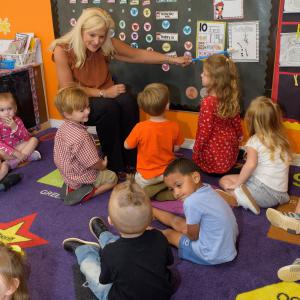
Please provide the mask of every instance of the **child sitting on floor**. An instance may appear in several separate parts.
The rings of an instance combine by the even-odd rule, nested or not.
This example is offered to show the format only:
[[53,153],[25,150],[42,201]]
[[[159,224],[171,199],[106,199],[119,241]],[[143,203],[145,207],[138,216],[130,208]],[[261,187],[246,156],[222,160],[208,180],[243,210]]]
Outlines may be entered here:
[[220,179],[220,186],[234,197],[238,205],[250,210],[255,214],[260,214],[260,207],[266,208],[289,202],[288,187],[288,179],[289,165],[291,161],[291,156],[289,143],[284,130],[281,112],[279,106],[267,97],[262,96],[253,100],[247,110],[245,117],[246,124],[250,137],[245,146],[247,154],[246,161],[238,175],[229,175],[225,176]]
[[184,259],[203,265],[213,265],[228,262],[233,260],[237,254],[235,244],[238,233],[238,229],[235,217],[230,207],[214,189],[210,185],[201,183],[200,168],[192,161],[185,158],[180,158],[173,161],[166,169],[164,173],[164,180],[166,184],[173,193],[175,198],[183,201],[185,219],[165,211],[153,208],[153,216],[159,221],[168,226],[172,227],[172,229],[161,230],[171,244],[179,248],[179,256]]
[[144,121],[137,123],[123,144],[126,149],[132,149],[137,147],[137,172],[135,176],[136,181],[145,191],[150,198],[154,196],[158,200],[173,200],[172,195],[166,190],[166,186],[163,182],[163,173],[168,164],[174,159],[174,150],[178,150],[184,140],[180,132],[180,129],[177,123],[166,119],[165,113],[169,108],[169,91],[166,85],[158,83],[153,83],[146,86],[142,92],[138,96],[138,103],[140,108],[146,113],[150,115],[149,120]]
[[226,173],[232,169],[236,163],[239,151],[239,143],[242,138],[242,130],[240,116],[238,77],[237,69],[233,60],[222,55],[212,55],[203,63],[203,71],[201,75],[202,81],[202,85],[207,88],[207,95],[201,102],[198,121],[198,125],[192,157],[196,164],[205,172],[216,175]]
[[[5,93],[0,93],[0,155],[5,161],[5,168],[15,169],[20,162],[27,161],[31,161],[40,160],[41,156],[39,152],[35,150],[38,144],[38,140],[36,137],[32,137],[25,127],[21,119],[16,116],[17,106],[12,94],[7,92],[3,92]],[[3,165],[1,171],[3,173]]]
[[64,123],[60,127],[55,135],[54,148],[54,161],[62,176],[65,184],[62,191],[61,195],[66,205],[72,205],[89,199],[94,196],[109,190],[115,186],[117,182],[117,177],[115,173],[106,169],[107,163],[107,158],[100,159],[96,147],[95,143],[92,137],[87,131],[87,127],[82,124],[87,121],[90,111],[88,97],[82,88],[76,86],[72,86],[60,90],[56,97],[55,104],[58,110],[65,119]]
[[152,220],[152,212],[150,200],[139,186],[131,180],[119,184],[114,188],[110,197],[108,208],[109,216],[109,223],[117,228],[121,237],[114,236],[108,229],[103,220],[97,217],[91,218],[89,226],[91,232],[100,243],[93,243],[74,238],[65,239],[63,243],[64,249],[76,255],[81,272],[85,275],[88,285],[97,298],[103,300],[112,299],[150,300],[154,299],[159,300],[169,299],[175,290],[175,278],[167,267],[173,263],[173,255],[166,239],[157,229],[146,230]]
[[0,241],[0,299],[7,300],[29,300],[29,296],[26,281],[28,275],[28,271],[25,262],[22,251],[20,247],[15,245],[11,246],[4,244]]

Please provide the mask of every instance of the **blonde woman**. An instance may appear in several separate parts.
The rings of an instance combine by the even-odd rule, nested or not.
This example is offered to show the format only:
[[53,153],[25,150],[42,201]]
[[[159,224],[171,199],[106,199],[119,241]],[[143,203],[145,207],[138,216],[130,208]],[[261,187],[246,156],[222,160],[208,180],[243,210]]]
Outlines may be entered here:
[[104,153],[108,158],[108,168],[114,171],[119,172],[125,171],[126,167],[135,167],[136,155],[133,150],[125,150],[123,147],[123,142],[130,132],[133,127],[138,121],[138,109],[136,101],[126,91],[126,86],[123,84],[114,84],[109,68],[109,63],[112,58],[125,62],[134,63],[159,64],[166,63],[184,66],[188,65],[192,60],[187,57],[171,57],[155,52],[132,48],[128,45],[117,39],[111,37],[115,26],[114,22],[109,14],[105,11],[99,8],[85,8],[72,30],[60,38],[54,40],[50,47],[53,52],[53,59],[56,65],[58,79],[60,87],[64,87],[74,82],[78,82],[83,87],[90,98],[90,105],[91,111],[87,125],[95,125],[102,147]]
[[250,137],[246,144],[247,159],[239,175],[228,175],[221,178],[220,183],[221,187],[232,194],[235,198],[237,202],[236,204],[250,210],[256,214],[260,214],[260,207],[266,208],[278,205],[289,201],[288,188],[288,174],[291,157],[289,142],[285,136],[281,112],[277,104],[273,103],[271,99],[262,96],[253,100],[246,112],[245,119]]

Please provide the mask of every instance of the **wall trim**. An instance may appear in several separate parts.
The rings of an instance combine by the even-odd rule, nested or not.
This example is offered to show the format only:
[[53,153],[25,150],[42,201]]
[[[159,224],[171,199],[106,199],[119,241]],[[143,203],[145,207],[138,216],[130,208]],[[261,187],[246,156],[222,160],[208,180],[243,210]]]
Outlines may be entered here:
[[[193,139],[185,139],[184,143],[182,144],[182,148],[188,149],[192,150],[194,145],[195,140]],[[292,165],[300,167],[300,154],[293,153],[293,160]],[[50,120],[50,126],[56,128],[58,128],[63,122],[63,120],[51,119]],[[89,126],[88,128],[88,132],[92,134],[96,134],[96,127],[94,126]]]

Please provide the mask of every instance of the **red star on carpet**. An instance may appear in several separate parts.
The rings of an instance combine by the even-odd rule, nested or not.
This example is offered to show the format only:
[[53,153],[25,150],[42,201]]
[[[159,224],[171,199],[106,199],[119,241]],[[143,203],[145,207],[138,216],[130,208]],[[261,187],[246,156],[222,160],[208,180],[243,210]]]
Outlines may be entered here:
[[18,245],[22,248],[28,248],[41,245],[49,243],[40,237],[30,232],[29,230],[38,213],[33,214],[29,215],[7,223],[0,223],[0,241],[6,244]]

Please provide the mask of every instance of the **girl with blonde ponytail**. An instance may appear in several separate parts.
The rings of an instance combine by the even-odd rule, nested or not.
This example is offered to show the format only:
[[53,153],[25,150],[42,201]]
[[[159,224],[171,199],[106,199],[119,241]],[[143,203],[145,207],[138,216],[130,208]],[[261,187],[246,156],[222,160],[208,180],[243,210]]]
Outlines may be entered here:
[[240,119],[240,115],[238,79],[238,75],[236,67],[233,61],[223,55],[213,55],[204,61],[203,72],[201,75],[202,80],[202,84],[207,90],[207,96],[202,100],[200,108],[198,123],[198,127],[193,150],[193,159],[198,166],[205,172],[212,174],[223,174],[229,171],[233,167],[236,162],[239,150],[239,143],[242,137],[242,131]]
[[259,214],[261,207],[266,208],[289,202],[288,187],[288,179],[289,165],[291,161],[291,155],[289,142],[284,131],[281,112],[279,106],[267,97],[261,96],[253,100],[247,110],[245,117],[246,124],[250,137],[246,144],[247,159],[241,170],[240,174],[236,175],[227,175],[220,179],[220,185],[235,198],[236,204],[250,210],[255,214]]

